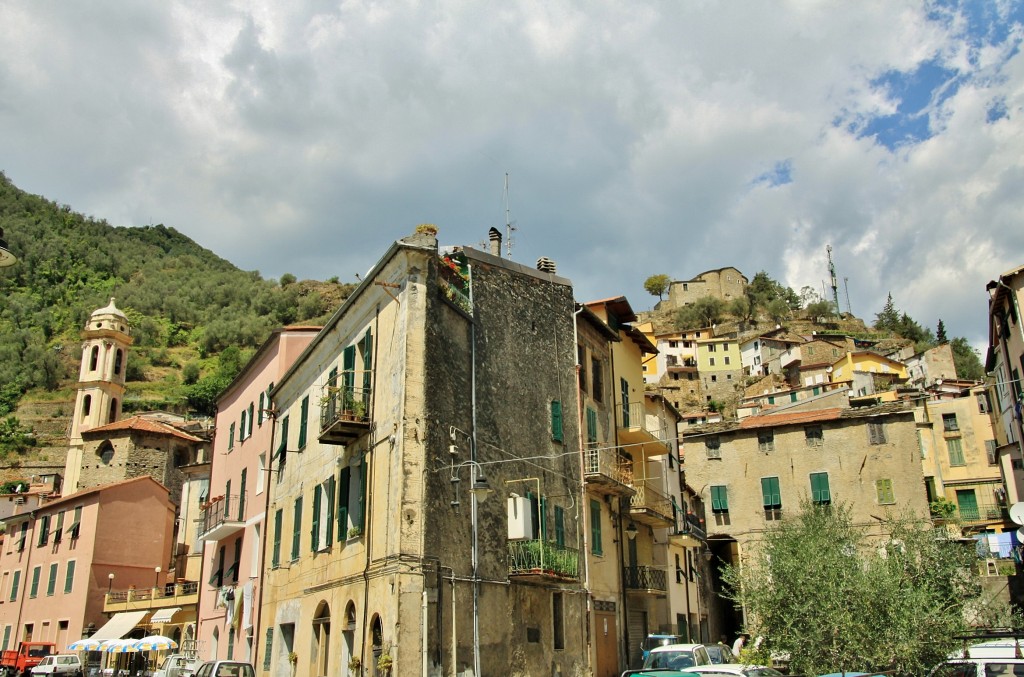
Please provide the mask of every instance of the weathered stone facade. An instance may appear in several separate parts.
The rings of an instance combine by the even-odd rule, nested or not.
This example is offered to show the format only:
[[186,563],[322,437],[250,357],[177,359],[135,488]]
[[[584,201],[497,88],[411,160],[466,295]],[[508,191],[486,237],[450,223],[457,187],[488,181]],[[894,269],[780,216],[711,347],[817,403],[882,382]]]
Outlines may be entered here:
[[732,266],[704,272],[690,280],[684,281],[672,281],[669,290],[669,306],[680,307],[707,296],[712,296],[723,300],[727,302],[744,295],[749,280],[737,269]]

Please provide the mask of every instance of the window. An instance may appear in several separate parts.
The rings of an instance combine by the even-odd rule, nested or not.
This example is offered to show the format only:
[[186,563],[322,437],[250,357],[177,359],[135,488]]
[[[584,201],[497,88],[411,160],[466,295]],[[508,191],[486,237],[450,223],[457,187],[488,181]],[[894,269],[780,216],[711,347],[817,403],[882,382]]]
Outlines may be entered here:
[[998,457],[996,444],[995,440],[985,440],[987,459],[989,465],[998,465]]
[[350,494],[351,476],[351,472],[350,468],[346,466],[341,470],[338,488],[337,521],[337,538],[339,543],[343,543],[346,539],[348,534],[348,517]]
[[11,601],[16,601],[18,597],[21,575],[21,570],[16,570],[13,575],[11,591],[9,599]]
[[965,490],[956,490],[956,497],[961,519],[965,521],[977,521],[980,517],[980,513],[978,508],[977,497],[974,489],[967,489]]
[[255,412],[254,411],[254,405],[251,401],[248,408],[248,428],[246,432],[246,438],[251,437],[253,432],[253,421]]
[[592,396],[595,402],[603,402],[603,377],[601,363],[597,358],[591,358]]
[[238,510],[237,517],[238,521],[243,522],[245,521],[245,507],[246,495],[247,473],[247,468],[243,468],[241,471],[240,484],[238,498]]
[[768,429],[766,430],[762,430],[758,432],[758,445],[759,451],[766,452],[774,451],[774,433],[772,429]]
[[301,450],[305,448],[307,440],[308,417],[309,411],[309,396],[307,395],[301,400],[300,417],[300,425],[298,443],[298,449]]
[[879,422],[868,422],[869,443],[872,445],[876,445],[885,444],[887,440],[883,423]]
[[981,392],[976,395],[978,406],[979,413],[984,414],[989,412],[991,407],[989,403],[988,392]]
[[554,592],[552,596],[552,604],[553,642],[555,650],[561,650],[565,649],[564,640],[563,593],[559,592]]
[[69,594],[73,591],[74,577],[76,565],[76,560],[68,560],[66,567],[64,590],[64,594]]
[[720,439],[718,435],[709,435],[705,437],[704,441],[707,458],[712,459],[721,459]]
[[828,472],[810,473],[811,494],[812,502],[819,505],[830,505],[831,499],[828,476]]
[[623,427],[630,427],[629,394],[629,385],[627,380],[621,377],[620,382],[620,394],[621,400],[622,422]]
[[275,526],[271,564],[272,568],[277,568],[280,564],[280,555],[283,518],[283,509],[279,509],[275,512],[274,521],[274,528]]
[[56,525],[52,533],[53,537],[54,543],[60,543],[62,538],[65,515],[65,511],[60,511],[57,516]]
[[709,365],[711,366],[715,366],[715,359],[714,357],[710,357],[709,360]]
[[804,427],[806,446],[813,447],[819,447],[823,446],[823,428],[819,425],[812,425]]
[[587,440],[587,443],[592,447],[596,445],[598,440],[598,435],[597,412],[589,406],[586,410]]
[[599,556],[603,555],[601,503],[597,500],[590,500],[590,512],[591,546],[593,554]]
[[586,351],[583,345],[577,345],[577,363],[579,366],[578,370],[579,388],[582,392],[587,392],[587,374],[586,370],[587,366],[585,359],[586,355]]
[[716,345],[712,343],[708,345],[708,351],[713,353],[716,352]]
[[41,517],[39,524],[39,535],[37,545],[41,547],[47,544],[49,540],[50,515],[45,515]]
[[98,365],[99,347],[94,345],[92,348],[90,358],[90,371],[95,371]]
[[333,524],[334,490],[335,478],[332,476],[314,488],[313,518],[311,534],[312,551],[316,552],[330,547],[333,541]]
[[225,574],[225,578],[229,577],[233,583],[237,583],[239,579],[239,571],[242,546],[242,537],[235,538],[232,563]]
[[277,450],[278,464],[279,471],[277,475],[277,479],[280,484],[284,473],[280,471],[286,463],[288,437],[289,419],[287,415],[282,418],[280,426],[281,429],[279,445]]
[[712,508],[713,513],[719,514],[728,512],[729,508],[728,509],[727,487],[724,485],[714,485],[709,489],[711,490]]
[[681,561],[678,553],[674,555],[675,563],[675,574],[677,583],[682,583],[685,577],[685,573],[681,565]]
[[554,510],[554,533],[556,546],[564,547],[565,543],[564,509],[564,508],[555,505]]
[[79,535],[82,515],[82,506],[75,506],[73,521],[69,529],[69,534],[71,539],[77,539]]
[[58,571],[58,563],[51,563],[49,571],[49,575],[47,585],[47,596],[52,596],[55,594]]
[[213,572],[208,580],[208,584],[214,587],[220,587],[223,585],[224,575],[224,570],[226,555],[226,546],[221,546],[218,550],[218,562],[217,569]]
[[947,450],[950,464],[952,466],[962,466],[966,465],[960,437],[946,439]]
[[956,413],[942,414],[944,432],[950,433],[959,432],[959,428]]
[[730,358],[729,356],[725,356],[724,359],[724,364],[726,365],[730,365]]
[[559,400],[553,400],[550,404],[551,434],[552,441],[563,442],[563,428],[561,404]]
[[229,428],[229,432],[228,449],[232,450],[234,447],[236,424],[232,422]]
[[292,537],[291,558],[292,562],[298,560],[300,553],[300,547],[303,500],[301,495],[294,500],[293,515],[293,530]]
[[38,596],[38,587],[41,575],[41,566],[35,566],[32,571],[32,576],[30,590],[29,594],[32,599]]
[[83,399],[82,418],[89,416],[91,409],[91,405],[92,397],[90,394],[86,394]]
[[782,508],[779,482],[779,478],[777,477],[765,477],[761,479],[763,506],[766,511],[771,510],[779,510]]
[[271,627],[266,629],[265,638],[265,644],[263,666],[263,671],[268,671],[271,669],[272,659],[272,650],[273,644],[274,628]]
[[239,430],[239,442],[245,441],[246,437],[246,433],[248,425],[248,414],[247,410],[243,409],[241,413],[240,419]]
[[264,420],[264,411],[267,407],[266,406],[266,394],[261,391],[259,398],[259,408],[257,411],[257,424],[261,427]]
[[880,505],[894,504],[895,502],[893,487],[891,479],[880,479],[875,482],[877,500]]

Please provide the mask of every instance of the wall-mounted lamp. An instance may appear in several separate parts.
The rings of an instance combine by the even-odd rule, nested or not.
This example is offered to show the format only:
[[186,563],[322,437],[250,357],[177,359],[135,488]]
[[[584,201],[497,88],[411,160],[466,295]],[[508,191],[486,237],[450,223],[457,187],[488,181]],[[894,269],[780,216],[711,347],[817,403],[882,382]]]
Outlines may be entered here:
[[159,586],[159,576],[162,570],[161,566],[157,566],[154,570],[155,574],[155,579],[154,588],[158,588]]
[[110,594],[112,586],[113,581],[116,575],[112,572],[108,574],[108,595]]
[[630,522],[625,531],[626,535],[630,540],[634,540],[637,536],[638,532],[638,528],[634,522]]
[[711,562],[714,556],[713,552],[705,545],[705,547],[701,553],[702,556],[706,562]]
[[483,474],[477,476],[470,491],[476,498],[477,502],[484,502],[493,491]]

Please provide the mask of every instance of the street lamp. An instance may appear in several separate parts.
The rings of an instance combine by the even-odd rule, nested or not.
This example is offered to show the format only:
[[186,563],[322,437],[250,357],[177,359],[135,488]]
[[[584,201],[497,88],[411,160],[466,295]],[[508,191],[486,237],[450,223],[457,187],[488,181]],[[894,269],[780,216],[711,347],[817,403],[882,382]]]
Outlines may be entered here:
[[159,576],[162,570],[161,566],[156,566],[154,572],[155,570],[155,577],[154,588],[158,588],[159,586]]
[[2,228],[0,228],[0,267],[6,267],[14,265],[18,260],[16,256],[8,249],[8,245],[4,237],[4,233]]
[[113,581],[116,575],[112,572],[108,574],[108,596],[110,595]]
[[629,540],[634,540],[637,536],[638,532],[638,528],[634,522],[630,522],[625,531],[626,534]]

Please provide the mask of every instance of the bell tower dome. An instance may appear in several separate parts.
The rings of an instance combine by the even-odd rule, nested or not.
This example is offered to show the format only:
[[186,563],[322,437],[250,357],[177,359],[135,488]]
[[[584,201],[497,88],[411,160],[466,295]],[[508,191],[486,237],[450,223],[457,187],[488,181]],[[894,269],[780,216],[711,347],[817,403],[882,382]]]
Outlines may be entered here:
[[70,436],[70,449],[65,475],[65,486],[76,486],[76,482],[68,482],[73,473],[77,479],[80,464],[72,462],[75,455],[80,461],[83,431],[117,421],[120,416],[125,383],[126,364],[128,348],[133,343],[127,316],[115,306],[114,297],[108,305],[93,312],[81,334],[83,340],[80,373]]

